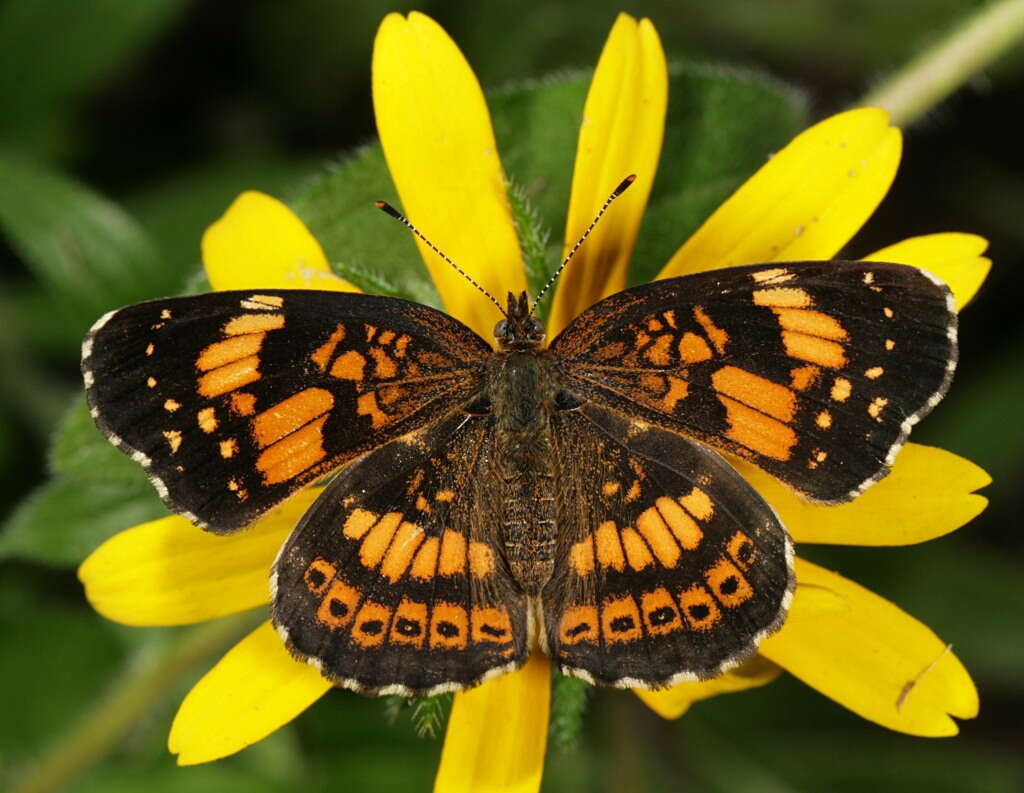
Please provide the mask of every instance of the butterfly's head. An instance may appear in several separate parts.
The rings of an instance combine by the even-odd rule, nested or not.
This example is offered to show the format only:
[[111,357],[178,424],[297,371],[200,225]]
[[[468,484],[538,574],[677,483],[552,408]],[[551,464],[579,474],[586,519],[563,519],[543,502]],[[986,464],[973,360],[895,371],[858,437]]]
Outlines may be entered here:
[[518,296],[510,292],[508,297],[506,317],[497,323],[494,331],[500,350],[521,350],[538,348],[544,339],[544,327],[540,320],[532,314],[527,293],[523,292]]

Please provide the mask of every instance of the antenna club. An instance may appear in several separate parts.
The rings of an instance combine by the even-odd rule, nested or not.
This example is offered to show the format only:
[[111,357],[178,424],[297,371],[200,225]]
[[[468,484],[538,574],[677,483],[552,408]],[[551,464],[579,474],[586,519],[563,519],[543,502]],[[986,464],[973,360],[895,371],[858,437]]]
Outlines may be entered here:
[[384,201],[375,201],[375,206],[394,218],[397,219],[402,220],[401,214],[393,207],[388,203]]
[[636,179],[636,174],[630,174],[616,187],[611,196],[615,198],[622,194]]

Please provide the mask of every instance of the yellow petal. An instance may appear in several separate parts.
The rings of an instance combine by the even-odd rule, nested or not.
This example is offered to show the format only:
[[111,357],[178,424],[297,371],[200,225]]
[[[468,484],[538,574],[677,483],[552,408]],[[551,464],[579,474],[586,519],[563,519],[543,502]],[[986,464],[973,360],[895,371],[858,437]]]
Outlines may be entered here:
[[981,255],[988,248],[988,240],[976,235],[954,232],[945,232],[909,238],[864,257],[865,260],[890,262],[911,265],[925,269],[942,279],[952,290],[959,310],[975,295],[991,268],[991,260]]
[[215,290],[263,288],[268,289],[309,288],[338,291],[359,291],[357,287],[333,274],[321,247],[302,222],[287,206],[271,196],[255,191],[246,191],[236,198],[224,215],[207,229],[202,238],[202,256],[208,279]]
[[262,605],[269,601],[268,579],[270,568],[284,540],[320,491],[307,488],[239,534],[219,536],[202,530],[176,515],[140,525],[113,536],[93,552],[78,570],[91,606],[108,619],[131,625],[176,625],[196,623]]
[[668,76],[664,54],[655,28],[647,18],[639,22],[622,12],[613,26],[598,63],[586,100],[578,142],[571,196],[566,225],[564,254],[576,243],[614,188],[632,172],[638,176],[633,185],[614,203],[561,276],[553,302],[549,330],[551,337],[582,311],[602,297],[621,291],[625,286],[629,262],[656,171],[662,143],[668,93]]
[[772,477],[748,463],[730,457],[730,461],[774,508],[796,542],[872,546],[888,546],[914,544],[944,535],[966,524],[984,510],[988,499],[972,492],[991,483],[989,475],[974,463],[942,449],[910,443],[901,450],[889,475],[851,502],[835,506],[809,504]]
[[[392,13],[383,20],[376,38],[373,59],[373,95],[377,126],[386,160],[406,215],[433,243],[504,304],[505,290],[525,291],[526,279],[506,192],[506,185],[484,96],[470,67],[456,45],[435,21],[415,11],[407,18]],[[417,239],[417,243],[448,311],[489,340],[495,323],[501,317],[499,310],[449,265]]]
[[694,702],[721,694],[736,692],[762,686],[774,680],[781,673],[781,669],[775,664],[756,654],[750,659],[731,671],[710,680],[698,682],[685,682],[666,689],[654,690],[634,690],[635,694],[656,713],[666,719],[675,719],[684,714]]
[[799,558],[796,565],[798,584],[791,610],[781,631],[763,642],[759,652],[812,687],[852,711],[873,722],[904,733],[932,737],[955,735],[959,727],[951,717],[972,718],[978,714],[977,693],[971,678],[959,660],[930,629],[889,602],[849,580]]
[[291,657],[269,620],[239,642],[195,685],[182,702],[173,722],[168,743],[169,752],[178,755],[178,765],[191,765],[212,761],[232,754],[262,739],[297,716],[327,692],[332,686],[316,669]]
[[438,793],[534,793],[539,790],[547,740],[550,690],[550,662],[542,655],[536,652],[520,670],[494,679],[476,688],[456,694],[447,730],[434,790]]
[[658,277],[663,278],[731,266],[761,262],[832,258],[865,222],[884,197],[896,173],[901,153],[901,133],[888,125],[888,114],[878,108],[861,108],[836,115],[804,131],[760,169],[721,206],[671,259]]

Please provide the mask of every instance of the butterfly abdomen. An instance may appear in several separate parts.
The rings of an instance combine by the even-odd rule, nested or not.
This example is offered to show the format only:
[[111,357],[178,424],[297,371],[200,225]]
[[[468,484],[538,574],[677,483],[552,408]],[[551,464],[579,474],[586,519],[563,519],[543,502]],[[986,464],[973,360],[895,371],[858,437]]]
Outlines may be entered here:
[[501,539],[512,574],[526,593],[537,594],[553,572],[555,543],[555,486],[550,418],[554,405],[553,392],[542,357],[531,351],[496,356],[489,386],[495,421],[495,448],[492,457],[492,481],[499,490],[494,499],[500,514]]

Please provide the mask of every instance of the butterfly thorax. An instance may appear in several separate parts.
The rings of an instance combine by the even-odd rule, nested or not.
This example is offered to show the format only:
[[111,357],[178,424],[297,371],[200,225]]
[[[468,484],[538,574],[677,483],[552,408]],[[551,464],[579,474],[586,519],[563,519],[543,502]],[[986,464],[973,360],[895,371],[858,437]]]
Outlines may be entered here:
[[542,349],[543,327],[529,312],[526,293],[519,296],[509,295],[507,316],[495,330],[500,349],[492,360],[488,381],[488,392],[495,424],[491,471],[498,490],[492,497],[501,527],[501,538],[513,576],[528,594],[537,594],[550,577],[553,569],[555,538],[555,477],[551,425],[555,391],[549,375],[546,356]]

